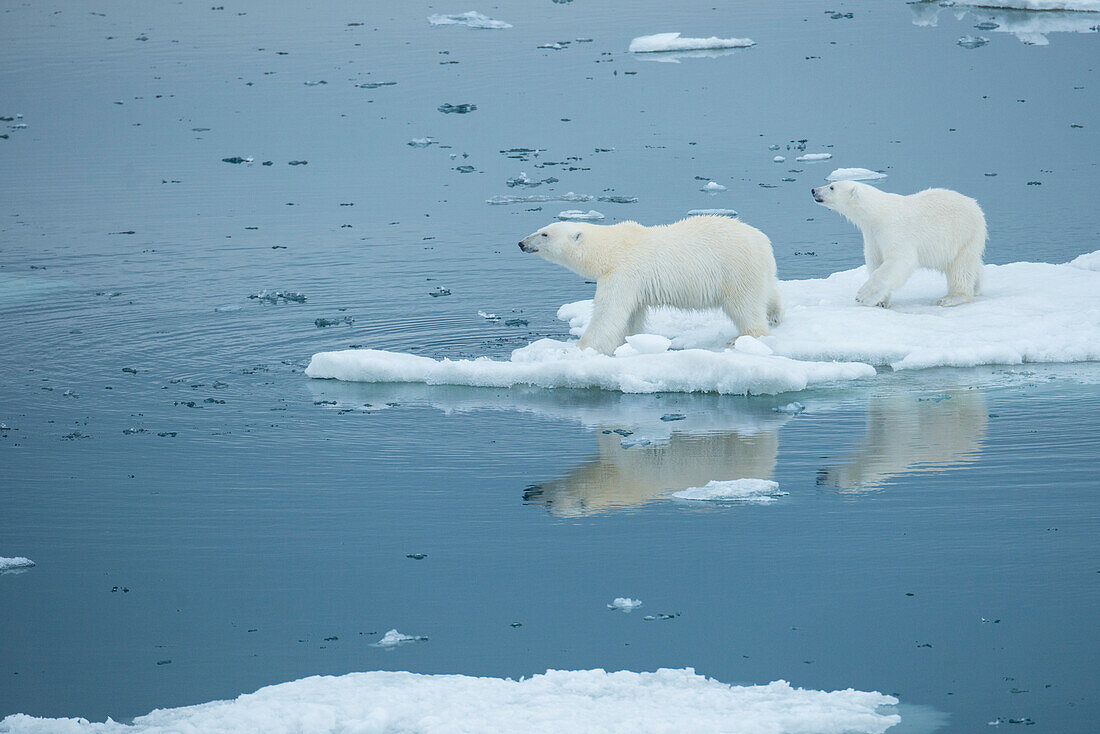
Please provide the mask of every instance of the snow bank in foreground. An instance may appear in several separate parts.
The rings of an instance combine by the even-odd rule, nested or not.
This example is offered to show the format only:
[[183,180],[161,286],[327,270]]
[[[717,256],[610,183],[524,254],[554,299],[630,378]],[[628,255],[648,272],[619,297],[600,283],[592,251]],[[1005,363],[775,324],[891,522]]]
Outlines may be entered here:
[[856,168],[840,168],[836,169],[827,176],[826,180],[830,181],[851,180],[855,181],[885,179],[887,174],[864,168],[854,167]]
[[449,15],[441,14],[434,14],[428,17],[428,22],[434,26],[463,25],[477,29],[504,29],[511,28],[512,24],[490,18],[476,11],[469,11],[465,13]]
[[778,483],[774,481],[754,478],[744,478],[735,480],[712,480],[702,487],[692,487],[676,492],[672,496],[682,500],[771,503],[776,501],[776,497],[788,494],[780,491]]
[[261,733],[336,732],[444,734],[454,732],[524,732],[530,734],[633,732],[749,732],[765,734],[819,734],[826,731],[881,734],[900,721],[900,715],[879,709],[897,703],[897,699],[880,693],[849,690],[829,692],[793,688],[785,680],[757,686],[730,686],[687,670],[662,669],[652,673],[589,671],[552,671],[521,680],[376,671],[335,676],[316,676],[261,689],[233,700],[155,711],[127,725],[115,722],[91,723],[83,719],[41,719],[19,714],[0,720],[0,731],[16,734],[135,734],[145,732]]
[[[314,354],[306,373],[310,377],[366,382],[408,382],[497,387],[524,385],[539,387],[598,388],[633,393],[672,392],[714,392],[728,394],[774,394],[874,376],[874,366],[889,366],[896,370],[949,366],[956,367],[1033,362],[1100,361],[1100,273],[1082,266],[1100,258],[1098,253],[1068,264],[1021,263],[985,267],[983,293],[975,302],[947,309],[934,304],[947,288],[942,274],[920,270],[895,295],[890,310],[857,305],[853,297],[867,276],[863,268],[833,274],[825,279],[780,282],[787,310],[783,322],[769,337],[744,341],[735,349],[725,347],[737,334],[736,326],[719,311],[686,312],[668,308],[651,309],[644,324],[647,334],[666,337],[671,350],[658,349],[666,342],[645,337],[635,338],[611,357],[576,348],[576,343],[544,339],[514,351],[510,359],[436,360],[421,356],[375,350],[349,350]],[[591,300],[562,305],[557,317],[569,323],[571,333],[580,336],[591,317]]]
[[756,44],[752,39],[744,38],[720,38],[716,37],[702,38],[684,38],[678,33],[662,33],[652,35],[637,37],[631,41],[628,51],[632,53],[641,53],[738,48],[749,47]]
[[11,570],[30,568],[37,565],[28,558],[22,557],[0,557],[0,572]]

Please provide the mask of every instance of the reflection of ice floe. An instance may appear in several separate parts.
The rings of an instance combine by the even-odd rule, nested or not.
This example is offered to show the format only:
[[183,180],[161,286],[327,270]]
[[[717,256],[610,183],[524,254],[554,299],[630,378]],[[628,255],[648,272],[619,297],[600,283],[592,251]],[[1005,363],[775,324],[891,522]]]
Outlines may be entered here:
[[[1056,0],[956,0],[951,7],[958,19],[963,21],[968,15],[979,22],[981,30],[1014,34],[1023,43],[1031,45],[1048,45],[1047,34],[1060,32],[1093,33],[1100,29],[1100,0],[1079,0],[1075,2],[1060,2]],[[934,0],[909,3],[914,25],[930,27],[938,25],[938,17],[944,6]]]
[[825,179],[829,181],[852,180],[858,181],[883,179],[887,177],[887,174],[864,168],[855,167],[853,168],[840,168],[836,169],[828,175]]
[[685,59],[701,59],[705,58],[709,59],[729,56],[738,53],[741,49],[733,48],[728,48],[724,49],[719,49],[673,52],[655,53],[646,53],[640,54],[637,58],[641,60],[662,63],[678,64]]
[[512,24],[490,18],[476,11],[470,11],[460,14],[434,14],[428,17],[428,21],[432,26],[464,25],[470,28],[479,29],[504,29],[511,28]]
[[858,449],[838,462],[819,470],[817,484],[849,491],[877,489],[889,484],[891,477],[911,472],[942,471],[977,461],[988,422],[988,413],[984,397],[978,389],[948,391],[931,397],[895,393],[873,396],[868,404],[865,435]]
[[744,478],[733,480],[713,480],[700,487],[692,487],[676,492],[672,496],[677,499],[693,501],[736,502],[758,503],[763,504],[775,502],[777,497],[789,494],[779,490],[779,484],[774,481],[755,478]]
[[638,37],[631,41],[628,52],[635,53],[675,52],[743,48],[753,46],[755,42],[747,38],[720,38],[716,37],[702,38],[687,38],[681,37],[680,33],[663,33]]
[[647,672],[566,671],[552,670],[518,680],[457,675],[434,675],[383,671],[312,677],[272,686],[228,700],[172,709],[160,709],[127,723],[93,723],[81,718],[46,719],[17,714],[0,721],[5,731],[64,731],[73,734],[140,734],[170,731],[204,732],[210,734],[251,731],[280,734],[320,731],[363,732],[523,732],[527,734],[555,734],[572,731],[598,732],[627,731],[641,734],[672,731],[707,732],[728,730],[732,721],[743,731],[800,734],[827,731],[881,734],[901,721],[894,696],[848,689],[830,692],[797,688],[782,680],[763,685],[731,686],[688,669]]

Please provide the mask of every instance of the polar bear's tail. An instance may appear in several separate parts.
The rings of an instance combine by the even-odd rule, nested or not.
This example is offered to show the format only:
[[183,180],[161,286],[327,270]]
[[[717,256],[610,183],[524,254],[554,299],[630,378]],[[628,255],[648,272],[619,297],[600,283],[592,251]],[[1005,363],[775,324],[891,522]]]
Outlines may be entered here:
[[781,295],[777,287],[773,286],[767,307],[767,318],[769,326],[773,328],[777,326],[782,322],[783,314],[783,307]]

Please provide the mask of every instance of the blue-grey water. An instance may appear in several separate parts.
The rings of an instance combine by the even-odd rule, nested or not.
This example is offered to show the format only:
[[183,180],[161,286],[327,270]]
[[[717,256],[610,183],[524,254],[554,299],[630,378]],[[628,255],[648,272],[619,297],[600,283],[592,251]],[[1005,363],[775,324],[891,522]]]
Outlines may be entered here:
[[[1100,16],[982,11],[901,2],[575,3],[501,1],[478,9],[515,27],[497,31],[429,27],[428,14],[472,9],[423,3],[2,3],[0,11],[0,181],[0,555],[32,557],[35,569],[0,576],[0,713],[119,718],[236,695],[308,675],[386,669],[517,677],[554,668],[648,669],[689,666],[728,683],[786,680],[803,687],[891,692],[952,733],[1034,724],[1033,732],[1094,732],[1099,717],[1098,367],[1009,367],[888,374],[854,386],[767,398],[341,384],[302,376],[311,353],[355,345],[440,356],[503,355],[539,336],[566,337],[555,308],[593,292],[575,275],[523,257],[514,243],[564,209],[584,207],[653,225],[698,208],[729,207],[771,236],[782,279],[818,277],[862,263],[857,231],[808,196],[834,166],[881,168],[892,192],[947,185],[980,200],[991,226],[987,262],[1064,261],[1099,248]],[[697,507],[666,498],[670,491],[735,477],[775,478],[789,494],[768,505]],[[756,47],[700,57],[640,57],[624,53],[632,37],[664,31],[754,38]],[[486,205],[492,195],[572,192],[639,201]],[[431,639],[388,652],[369,645],[390,627]],[[614,596],[640,597],[646,606],[628,616],[605,609]],[[305,294],[305,303],[249,298],[265,289]],[[521,172],[555,181],[530,190],[505,185]],[[801,150],[834,154],[823,163],[794,163]],[[478,309],[528,323],[510,327],[478,317]],[[807,405],[799,416],[772,410],[794,399]],[[976,49],[955,44],[965,34],[990,38]],[[438,106],[469,103],[476,111],[444,114]],[[729,189],[709,196],[696,176]],[[689,416],[677,426],[658,419],[671,411]]]

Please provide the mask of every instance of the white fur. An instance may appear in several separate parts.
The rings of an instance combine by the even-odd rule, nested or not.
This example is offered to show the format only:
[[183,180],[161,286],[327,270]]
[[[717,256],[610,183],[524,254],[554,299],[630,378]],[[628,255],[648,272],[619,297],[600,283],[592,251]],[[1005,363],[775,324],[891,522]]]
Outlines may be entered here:
[[782,306],[776,278],[776,268],[770,241],[762,232],[739,221],[723,216],[693,216],[672,224],[649,227],[630,221],[612,225],[565,222],[550,224],[520,241],[521,248],[597,281],[593,318],[579,342],[580,348],[591,347],[608,355],[625,342],[625,336],[641,332],[648,307],[665,305],[686,309],[722,308],[736,324],[741,334],[763,336],[782,319]]
[[813,190],[814,200],[850,219],[863,233],[865,262],[869,275],[868,281],[859,289],[856,300],[863,305],[889,307],[892,292],[900,288],[917,268],[926,268],[942,272],[947,276],[948,294],[939,300],[940,306],[952,306],[969,302],[979,293],[982,274],[982,257],[987,237],[986,221],[976,200],[947,189],[929,189],[907,196],[884,192],[867,184],[853,181],[839,181]]

